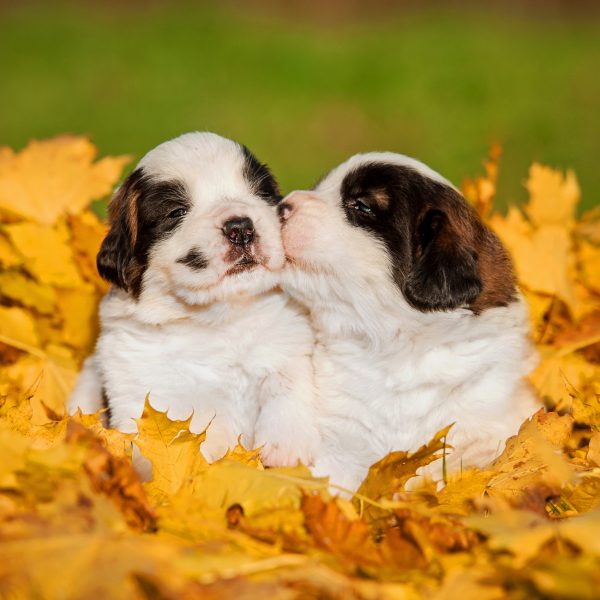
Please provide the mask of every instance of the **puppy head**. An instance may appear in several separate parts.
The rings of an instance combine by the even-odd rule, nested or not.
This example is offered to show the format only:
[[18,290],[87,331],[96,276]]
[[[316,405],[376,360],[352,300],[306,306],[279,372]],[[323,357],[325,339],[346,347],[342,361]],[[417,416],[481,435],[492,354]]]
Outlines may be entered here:
[[109,207],[110,228],[97,258],[98,269],[102,277],[138,298],[152,287],[171,294],[190,304],[206,304],[246,293],[253,294],[269,289],[277,283],[276,273],[284,264],[276,206],[280,199],[277,183],[266,166],[258,161],[248,149],[232,141],[211,133],[189,133],[160,145],[147,154],[116,192]]
[[[300,296],[303,287],[326,296],[327,275],[331,280],[329,291],[344,289],[350,297],[369,293],[400,296],[411,307],[421,312],[468,308],[476,314],[487,308],[506,305],[515,298],[515,281],[509,258],[495,235],[489,231],[456,189],[445,179],[425,165],[402,155],[390,153],[371,153],[355,156],[332,171],[311,192],[292,192],[280,206],[284,247],[290,264],[285,286]],[[320,290],[314,285],[315,281],[320,281]]]

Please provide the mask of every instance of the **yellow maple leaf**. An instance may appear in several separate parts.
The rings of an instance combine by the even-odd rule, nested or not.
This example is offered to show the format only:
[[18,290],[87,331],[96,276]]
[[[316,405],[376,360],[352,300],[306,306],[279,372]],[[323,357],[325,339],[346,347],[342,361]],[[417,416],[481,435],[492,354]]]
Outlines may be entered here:
[[597,466],[600,467],[600,431],[595,431],[590,439],[589,446],[587,456],[588,461]]
[[535,228],[528,223],[517,208],[511,207],[506,218],[496,215],[489,222],[511,253],[519,281],[523,285],[530,290],[550,295],[556,295],[568,305],[576,303],[575,283],[573,276],[575,272],[575,261],[570,233],[563,225],[548,224],[543,227]]
[[535,163],[530,168],[529,177],[526,184],[530,197],[525,209],[531,221],[537,226],[548,225],[557,225],[570,228],[574,225],[575,210],[580,198],[580,189],[574,173],[569,170],[565,177],[561,172],[539,164]]
[[284,507],[292,509],[299,507],[302,490],[310,491],[317,489],[323,491],[327,489],[326,479],[313,478],[308,468],[302,465],[294,467],[282,467],[266,469],[259,469],[249,464],[228,459],[209,466],[201,471],[192,482],[191,491],[192,496],[201,500],[207,506],[227,508],[230,504],[241,504],[247,516],[254,516],[261,513],[268,513],[278,507]]
[[[30,362],[27,369],[23,368],[24,381],[30,383],[27,389],[33,395],[34,399],[43,402],[45,406],[59,414],[64,414],[67,397],[73,388],[78,374],[78,366],[70,351],[62,346],[47,345],[43,353],[35,355],[31,358],[36,359]],[[34,417],[46,421],[45,411],[34,411]]]
[[70,419],[81,424],[88,430],[92,432],[96,438],[99,438],[106,449],[115,456],[120,457],[131,457],[133,440],[136,434],[130,433],[124,433],[114,429],[106,427],[104,421],[104,415],[100,413],[83,414],[79,410],[75,415],[71,416]]
[[[14,396],[0,407],[0,422],[7,426],[11,431],[20,433],[27,442],[28,447],[38,450],[43,450],[57,445],[64,441],[67,423],[66,419],[59,417],[50,411],[38,401],[24,396]],[[43,422],[35,418],[33,413],[46,410],[46,417]]]
[[35,321],[31,315],[23,309],[15,307],[7,308],[0,305],[0,341],[19,350],[28,351],[39,346],[39,338],[36,327]]
[[[27,398],[17,393],[4,396],[0,402],[0,421],[8,425],[10,430],[25,434],[30,431],[30,427],[32,415],[32,408],[30,403]],[[2,376],[7,376],[5,371]]]
[[78,370],[76,362],[69,350],[60,346],[49,345],[44,349],[24,343],[12,337],[9,344],[27,353],[16,362],[5,369],[5,375],[21,389],[23,394],[32,397],[33,415],[33,421],[37,424],[48,423],[46,407],[59,415],[64,413],[66,400],[74,385]]
[[593,554],[600,555],[600,541],[597,535],[598,528],[600,524],[600,509],[585,515],[577,516],[557,522],[548,520],[529,512],[512,510],[485,517],[476,516],[468,518],[467,523],[485,534],[489,538],[488,543],[492,549],[510,551],[514,556],[514,566],[518,568],[522,566],[530,559],[539,554],[541,547],[554,539],[559,538]]
[[[487,486],[486,493],[492,497],[505,499],[518,507],[523,501],[541,503],[540,510],[545,506],[545,499],[549,494],[549,490],[558,491],[572,479],[574,474],[573,469],[561,453],[572,432],[574,421],[570,415],[559,416],[555,413],[545,413],[541,410],[522,425],[518,434],[507,440],[505,450],[492,464],[490,468],[494,473]],[[541,495],[539,499],[534,496],[539,489]]]
[[134,441],[144,457],[152,462],[152,482],[148,485],[153,494],[174,494],[201,470],[207,467],[207,463],[200,453],[200,446],[205,438],[205,433],[195,434],[189,430],[190,418],[184,421],[170,420],[165,413],[155,410],[147,398],[143,416],[137,420],[139,435]]
[[582,239],[578,246],[578,256],[582,283],[587,287],[600,294],[600,248]]
[[468,525],[482,532],[489,538],[488,543],[492,549],[510,551],[514,556],[514,563],[516,567],[521,567],[530,559],[538,554],[541,547],[556,535],[557,529],[556,525],[537,514],[521,510],[506,510],[488,517],[474,516],[465,519]]
[[62,320],[61,333],[62,343],[76,348],[82,351],[82,357],[90,352],[98,331],[98,318],[97,314],[98,300],[96,289],[92,284],[87,283],[78,288],[72,289],[58,289],[57,302]]
[[100,278],[96,266],[96,257],[107,231],[107,226],[98,217],[88,210],[78,215],[73,215],[69,217],[68,222],[71,232],[71,244],[76,262],[82,275],[86,281],[90,282],[97,286],[101,293],[107,292],[108,284]]
[[[255,465],[233,458],[224,458],[198,470],[195,476],[175,494],[161,500],[169,502],[160,513],[160,525],[166,530],[196,541],[215,535],[224,536],[225,526],[234,527],[239,519],[232,519],[233,514],[244,515],[245,527],[260,539],[268,539],[274,542],[282,535],[288,539],[293,538],[297,544],[304,537],[303,518],[300,508],[302,494],[317,490],[326,495],[328,485],[327,480],[313,477],[307,467],[300,465],[295,467],[263,469],[260,465]],[[238,544],[248,547],[248,541],[236,539]]]
[[370,467],[368,474],[357,492],[358,496],[363,496],[375,500],[391,496],[395,493],[403,490],[407,481],[416,475],[418,469],[427,465],[443,457],[441,452],[446,446],[446,436],[452,426],[448,426],[436,433],[431,441],[412,453],[403,451],[392,452]]
[[544,359],[529,377],[544,401],[550,406],[558,410],[571,412],[578,422],[596,425],[600,425],[600,384],[598,384],[600,373],[598,366],[587,361],[579,352],[568,352],[568,346],[565,350],[544,349]]
[[51,229],[35,223],[19,223],[5,226],[5,231],[16,249],[24,256],[27,270],[42,283],[66,287],[77,287],[82,285],[83,281],[75,264],[72,250],[70,246],[68,233],[65,227]]
[[18,271],[10,271],[0,272],[0,294],[9,299],[14,300],[43,314],[52,314],[56,303],[56,297],[55,290],[50,286],[39,283],[27,277]]
[[527,302],[529,309],[529,315],[533,340],[537,343],[543,343],[546,339],[555,337],[554,325],[551,321],[552,311],[554,307],[555,300],[554,296],[538,293],[522,287],[522,292]]
[[230,460],[250,465],[258,469],[262,469],[264,468],[260,459],[261,448],[253,449],[247,449],[240,443],[240,439],[239,437],[236,446],[232,449],[228,449],[225,455],[214,463],[212,464],[217,464],[223,461]]
[[571,489],[566,491],[564,495],[569,504],[579,513],[589,512],[600,508],[600,468],[595,468],[589,471],[586,471],[580,474],[576,483]]
[[0,453],[2,456],[2,461],[0,461],[0,488],[9,489],[13,489],[18,488],[18,480],[16,472],[24,470],[26,462],[26,452],[29,446],[27,438],[20,434],[8,423],[3,418],[0,422]]
[[489,481],[494,475],[493,470],[481,470],[473,468],[450,474],[447,484],[443,487],[437,495],[439,506],[436,510],[443,513],[467,515],[472,509],[471,502],[478,499],[482,498],[486,492]]
[[493,144],[490,149],[488,159],[483,163],[485,175],[472,179],[466,179],[462,182],[461,187],[464,196],[473,206],[479,215],[483,218],[487,218],[491,211],[493,206],[496,193],[496,187],[498,175],[498,166],[501,153],[501,146],[498,144]]
[[94,163],[97,151],[93,144],[84,137],[61,136],[51,140],[33,141],[20,153],[15,153],[10,149],[2,148],[0,154],[0,212],[46,226],[53,225],[65,213],[78,214],[93,200],[101,198],[110,193],[130,157],[105,158]]
[[9,268],[19,266],[23,263],[23,257],[18,254],[4,235],[0,235],[0,265],[4,268]]

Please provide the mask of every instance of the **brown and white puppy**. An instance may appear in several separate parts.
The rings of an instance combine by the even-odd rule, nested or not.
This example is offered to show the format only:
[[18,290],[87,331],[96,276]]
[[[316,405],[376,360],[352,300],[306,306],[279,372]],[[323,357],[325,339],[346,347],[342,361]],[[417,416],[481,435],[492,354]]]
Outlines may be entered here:
[[510,259],[496,236],[482,222],[454,186],[424,164],[396,153],[373,153],[354,156],[327,175],[312,191],[291,193],[280,207],[283,223],[283,242],[289,264],[284,275],[284,289],[310,309],[317,340],[314,360],[316,384],[319,396],[318,427],[322,439],[314,467],[318,475],[329,475],[334,484],[355,490],[370,465],[393,450],[415,450],[444,426],[455,422],[447,441],[454,446],[448,466],[484,465],[500,452],[506,438],[516,432],[521,422],[535,410],[535,403],[522,378],[532,366],[533,352],[528,337],[527,309],[516,288]]
[[[245,146],[211,133],[189,133],[162,144],[149,152],[117,191],[110,205],[111,226],[98,255],[98,272],[114,285],[100,306],[101,332],[94,355],[88,360],[69,402],[70,411],[94,412],[102,406],[102,391],[107,396],[111,425],[125,432],[134,432],[148,394],[151,405],[174,419],[191,419],[190,430],[200,432],[209,426],[202,452],[210,461],[220,457],[241,438],[248,447],[262,446],[265,464],[289,464],[299,459],[310,463],[315,439],[311,363],[312,333],[306,316],[277,288],[284,260],[277,207],[280,197],[277,184],[269,170]],[[300,444],[290,433],[301,435]]]

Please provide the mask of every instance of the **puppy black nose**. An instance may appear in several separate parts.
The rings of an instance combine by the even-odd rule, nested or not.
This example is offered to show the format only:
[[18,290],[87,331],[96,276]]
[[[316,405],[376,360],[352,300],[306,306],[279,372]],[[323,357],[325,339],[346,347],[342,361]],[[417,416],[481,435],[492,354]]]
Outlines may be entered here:
[[254,238],[255,232],[252,220],[247,217],[240,217],[231,219],[225,222],[222,229],[224,234],[234,245],[245,246],[251,243]]
[[288,203],[284,202],[280,202],[277,209],[278,211],[279,216],[282,221],[284,221],[288,219],[293,209],[292,205]]

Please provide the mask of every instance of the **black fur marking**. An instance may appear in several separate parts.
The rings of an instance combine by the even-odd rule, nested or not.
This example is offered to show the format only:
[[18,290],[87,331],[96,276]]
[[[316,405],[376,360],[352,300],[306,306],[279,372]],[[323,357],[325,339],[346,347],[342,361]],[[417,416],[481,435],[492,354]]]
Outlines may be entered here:
[[244,157],[244,164],[243,173],[251,188],[256,194],[272,205],[277,205],[282,198],[277,182],[266,164],[260,162],[246,146],[242,146]]
[[108,396],[105,388],[102,386],[102,407],[104,410],[105,419],[103,419],[104,423],[108,425],[110,424],[112,416]]
[[184,215],[174,218],[167,216],[178,208],[189,209],[190,203],[184,183],[177,181],[159,181],[144,173],[143,168],[138,168],[128,176],[114,196],[109,207],[109,218],[111,227],[103,242],[97,258],[98,271],[102,277],[115,285],[132,293],[135,297],[139,297],[144,273],[147,267],[150,250],[159,241],[172,234],[184,220]]
[[195,271],[199,271],[204,269],[208,266],[209,262],[202,252],[197,248],[192,248],[186,255],[178,259],[177,262],[185,265],[191,269]]
[[[494,234],[489,231],[456,190],[442,183],[430,179],[410,167],[383,163],[368,163],[348,173],[341,184],[342,205],[349,222],[370,232],[384,243],[390,255],[394,280],[409,303],[420,311],[449,310],[468,305],[475,313],[491,306],[503,306],[514,299],[514,284],[510,262]],[[495,260],[505,274],[500,277],[488,277],[489,284],[485,291],[480,261],[483,257],[486,274]],[[365,204],[371,211],[365,212]]]

